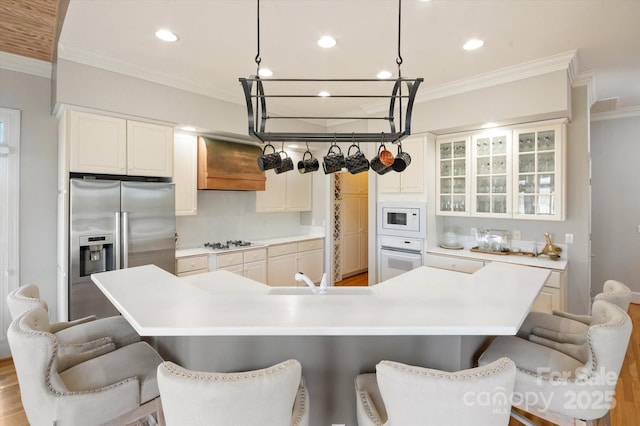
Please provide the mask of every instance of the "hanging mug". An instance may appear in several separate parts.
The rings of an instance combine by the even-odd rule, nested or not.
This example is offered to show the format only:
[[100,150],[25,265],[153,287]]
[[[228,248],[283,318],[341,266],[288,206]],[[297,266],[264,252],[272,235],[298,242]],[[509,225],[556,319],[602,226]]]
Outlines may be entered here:
[[403,152],[401,144],[399,142],[398,147],[398,153],[396,156],[392,165],[393,170],[397,172],[401,172],[405,170],[407,166],[411,163],[411,158],[409,154],[405,152]]
[[[282,158],[275,148],[271,143],[266,143],[268,144],[264,146],[262,155],[258,156],[257,161],[260,171],[264,171],[266,170],[273,169],[280,166],[282,162]],[[272,147],[273,151],[272,153],[267,154],[266,151],[268,147]]]
[[394,157],[391,151],[387,150],[383,143],[382,145],[381,143],[382,150],[379,150],[378,155],[379,158],[382,163],[386,166],[392,166],[394,161]]
[[[335,144],[331,146],[327,154],[324,158],[323,165],[324,173],[329,174],[340,171],[345,165],[345,158],[341,151],[340,147]],[[336,148],[337,152],[333,150]]]
[[380,159],[380,154],[383,149],[385,149],[384,144],[381,144],[378,151],[378,155],[377,155],[371,160],[370,165],[373,170],[380,175],[382,175],[388,173],[388,172],[393,170],[392,168],[384,164]]
[[[308,149],[303,155],[302,160],[298,161],[297,168],[301,174],[313,172],[319,170],[319,162],[317,158],[314,158],[312,153]],[[309,158],[306,158],[307,154],[309,154]]]
[[[347,170],[352,174],[357,174],[363,172],[368,171],[370,167],[370,163],[366,157],[361,151],[359,146],[353,143],[348,150],[348,155],[345,160]],[[357,151],[352,155],[350,150],[354,147]]]
[[284,158],[281,157],[281,164],[280,166],[275,168],[275,173],[278,174],[286,172],[293,170],[294,166],[293,165],[293,161],[284,150],[283,150],[279,152],[279,155],[284,154]]

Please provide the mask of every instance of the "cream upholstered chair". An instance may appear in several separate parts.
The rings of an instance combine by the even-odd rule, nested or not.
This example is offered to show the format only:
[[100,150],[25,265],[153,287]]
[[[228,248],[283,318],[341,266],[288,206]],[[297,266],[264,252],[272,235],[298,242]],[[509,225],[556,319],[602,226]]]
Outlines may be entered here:
[[[52,323],[48,331],[56,335],[59,344],[67,347],[60,351],[72,350],[74,344],[77,350],[88,350],[93,347],[103,345],[105,341],[114,343],[116,348],[140,341],[140,337],[122,316],[116,316],[98,319],[94,316],[89,316],[75,321]],[[35,284],[30,284],[19,287],[8,295],[7,300],[12,319],[15,319],[30,309],[40,306],[48,310],[46,302],[39,297],[39,289]]]
[[376,373],[358,375],[355,380],[357,411],[357,421],[359,426],[418,426],[439,425],[456,426],[460,425],[499,426],[508,424],[516,372],[514,363],[505,357],[485,366],[456,372],[449,372],[413,366],[391,361],[382,361],[376,367]]
[[[515,336],[498,336],[479,359],[479,365],[486,365],[502,357],[508,357],[515,362],[517,369],[515,393],[521,397],[514,400],[514,406],[558,424],[573,424],[574,418],[591,422],[606,416],[613,402],[616,383],[626,352],[632,328],[631,321],[627,313],[615,305],[598,299],[593,305],[591,323],[586,334],[588,350],[586,362],[582,362],[559,351]],[[529,424],[526,420],[519,418],[522,423]]]
[[12,322],[8,331],[8,339],[18,379],[24,410],[31,425],[99,425],[104,423],[127,424],[125,420],[145,417],[157,410],[159,406],[156,370],[162,359],[146,342],[138,342],[79,363],[62,372],[58,372],[58,341],[55,335],[41,329],[40,324],[48,325],[48,313],[42,306],[25,313]]
[[[537,343],[545,345],[561,351],[583,362],[587,360],[586,334],[593,318],[589,315],[578,315],[554,310],[553,315],[540,312],[530,312],[517,334],[521,338],[528,339]],[[613,280],[607,280],[603,287],[603,292],[595,296],[594,301],[601,300],[614,304],[626,312],[631,301],[631,290],[621,282]]]
[[246,426],[282,426],[287,425],[308,426],[309,402],[306,389],[301,381],[301,364],[295,360],[288,360],[268,368],[243,372],[229,373],[202,372],[189,370],[170,362],[165,362],[158,366],[158,381],[166,426],[198,425],[217,426],[241,425]]

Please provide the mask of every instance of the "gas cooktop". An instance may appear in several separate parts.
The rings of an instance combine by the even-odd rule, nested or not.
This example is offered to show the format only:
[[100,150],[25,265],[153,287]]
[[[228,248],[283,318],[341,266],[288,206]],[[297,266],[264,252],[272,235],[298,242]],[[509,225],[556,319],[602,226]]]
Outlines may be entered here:
[[237,249],[250,247],[254,246],[258,246],[260,245],[253,242],[241,240],[229,240],[225,242],[208,242],[204,244],[204,247],[210,248],[214,251],[220,251]]

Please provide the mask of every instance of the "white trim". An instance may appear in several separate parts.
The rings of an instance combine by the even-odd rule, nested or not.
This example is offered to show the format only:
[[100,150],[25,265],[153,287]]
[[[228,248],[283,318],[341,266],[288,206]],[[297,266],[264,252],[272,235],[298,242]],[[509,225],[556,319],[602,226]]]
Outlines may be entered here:
[[0,52],[0,68],[34,75],[40,77],[51,78],[52,72],[52,64],[48,62],[30,58],[5,52]]
[[[7,155],[2,157],[2,161],[7,161],[6,178],[0,179],[0,182],[6,181],[6,198],[0,199],[0,208],[6,208],[2,215],[4,220],[0,224],[5,229],[2,234],[6,235],[7,241],[1,244],[6,247],[6,252],[0,252],[0,256],[6,261],[5,269],[0,271],[1,276],[0,281],[3,285],[0,288],[2,300],[6,300],[8,294],[19,286],[19,195],[20,141],[21,111],[13,109],[0,108],[0,120],[3,124],[4,135],[3,140],[3,147],[6,147]],[[6,337],[6,331],[10,323],[10,316],[5,303],[0,306],[0,322],[2,326],[0,332],[0,358],[10,357]],[[1,190],[0,195],[4,195],[5,191]]]
[[640,107],[628,107],[626,108],[621,108],[611,111],[604,112],[591,114],[591,121],[600,121],[605,120],[625,118],[632,117],[636,117],[640,116]]
[[638,304],[640,305],[640,292],[632,292],[632,294],[631,303]]

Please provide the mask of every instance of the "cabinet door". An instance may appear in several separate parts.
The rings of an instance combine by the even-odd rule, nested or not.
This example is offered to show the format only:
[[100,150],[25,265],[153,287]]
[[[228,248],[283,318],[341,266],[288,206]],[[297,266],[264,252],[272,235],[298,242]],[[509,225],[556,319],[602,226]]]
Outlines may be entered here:
[[296,272],[298,272],[297,253],[267,258],[267,284],[271,286],[296,286],[297,284],[294,277]]
[[341,172],[341,194],[368,194],[368,179],[369,173],[362,172],[354,175],[348,172]]
[[298,270],[302,272],[316,284],[320,282],[324,271],[323,250],[315,250],[298,253]]
[[79,172],[124,175],[127,171],[127,131],[126,120],[122,119],[75,111],[69,111],[68,121],[69,125],[70,165],[70,172]]
[[[256,191],[256,212],[268,212],[285,211],[286,197],[286,173],[277,174],[272,170],[267,170],[265,173],[266,179],[264,191]],[[294,173],[291,171],[287,173]]]
[[439,138],[436,143],[436,153],[437,157],[436,166],[436,174],[437,178],[436,185],[437,214],[452,216],[468,216],[470,212],[470,181],[469,177],[470,167],[470,136],[461,136],[450,138]]
[[176,134],[174,140],[174,169],[173,182],[175,185],[175,203],[176,215],[197,215],[197,137],[194,135]]
[[401,180],[401,192],[406,193],[424,193],[424,187],[425,176],[424,171],[424,154],[426,143],[426,137],[417,137],[415,138],[409,138],[402,141],[402,145],[403,151],[408,153],[411,158],[411,162],[405,170],[399,173],[393,172],[387,174],[396,174],[400,176]]
[[488,217],[511,217],[511,206],[510,199],[512,182],[511,175],[511,143],[510,132],[501,130],[472,136],[472,174],[474,181],[472,185],[472,215]]
[[267,282],[267,264],[265,260],[247,263],[244,264],[244,268],[243,275],[248,278],[261,283],[266,284]]
[[143,176],[171,177],[173,174],[173,129],[170,127],[147,123],[132,121],[127,121],[127,161],[128,175]]
[[234,266],[230,266],[219,268],[217,269],[220,270],[225,270],[241,276],[245,275],[244,274],[244,272],[243,265],[232,265]]
[[557,125],[543,127],[514,130],[513,134],[514,160],[514,189],[513,206],[514,218],[546,220],[564,220],[564,125]]
[[359,195],[343,194],[342,206],[343,210],[342,223],[343,230],[342,237],[343,241],[342,260],[342,274],[346,275],[366,270],[368,265],[368,252],[367,248],[368,220],[367,200],[366,196]]
[[286,173],[286,210],[291,211],[311,211],[312,195],[312,179],[313,173],[300,174],[297,170],[297,163],[303,157],[297,153],[288,153],[294,162],[294,170],[290,171]]
[[560,293],[560,289],[544,286],[534,303],[531,309],[532,311],[536,311],[543,312],[551,314],[555,310],[561,310]]

